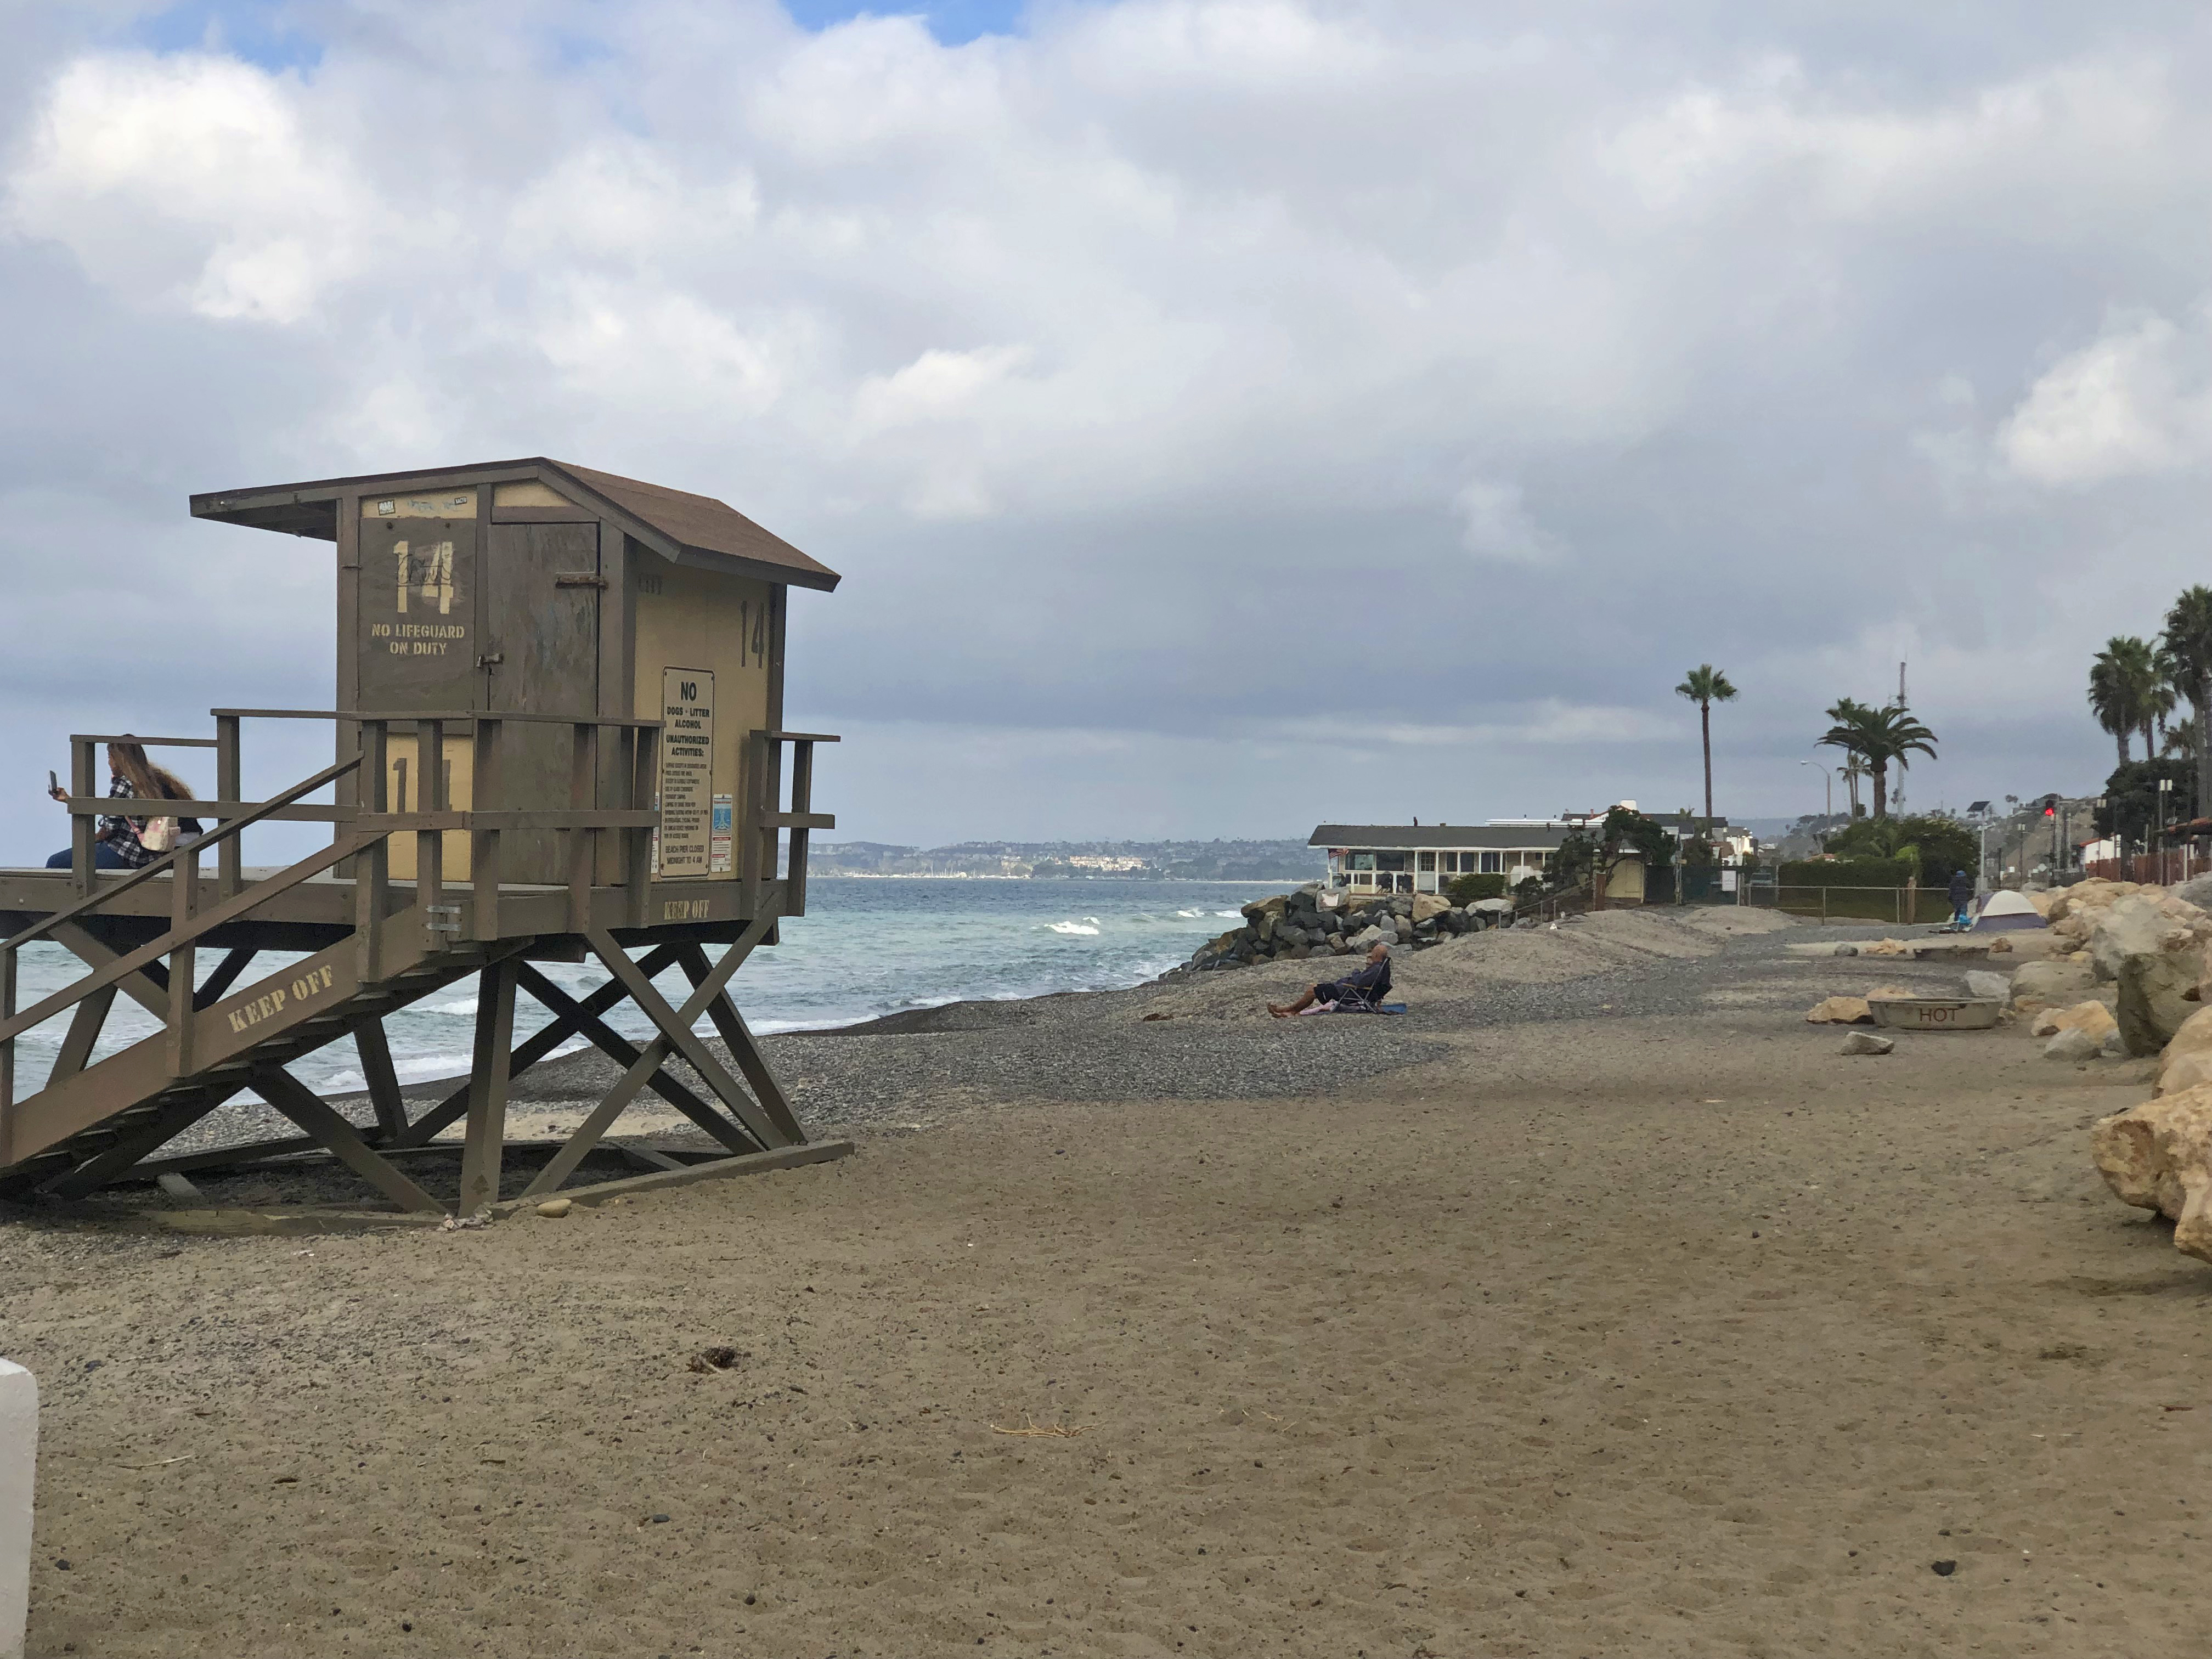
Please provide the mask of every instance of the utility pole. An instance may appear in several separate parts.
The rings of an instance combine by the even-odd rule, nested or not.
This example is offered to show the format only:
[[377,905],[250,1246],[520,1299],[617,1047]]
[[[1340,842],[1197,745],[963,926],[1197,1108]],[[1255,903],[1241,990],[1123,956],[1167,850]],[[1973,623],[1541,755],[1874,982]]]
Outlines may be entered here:
[[[1906,771],[1903,756],[1899,756],[1899,763],[1893,807],[1899,817],[1904,816]],[[1907,709],[1906,690],[1906,663],[1900,660],[1897,708],[1901,714]]]

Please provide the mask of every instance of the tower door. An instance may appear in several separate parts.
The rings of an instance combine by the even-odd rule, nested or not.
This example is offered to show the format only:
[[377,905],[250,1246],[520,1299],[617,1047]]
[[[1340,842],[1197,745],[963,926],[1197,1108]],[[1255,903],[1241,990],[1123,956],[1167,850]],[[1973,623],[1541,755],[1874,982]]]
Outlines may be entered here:
[[[478,706],[497,712],[592,717],[598,713],[600,582],[598,523],[490,524],[485,570]],[[570,729],[563,726],[517,723],[503,729],[501,795],[508,810],[566,808],[570,803]],[[557,882],[565,879],[556,831],[509,831],[501,839],[503,876],[507,881]]]

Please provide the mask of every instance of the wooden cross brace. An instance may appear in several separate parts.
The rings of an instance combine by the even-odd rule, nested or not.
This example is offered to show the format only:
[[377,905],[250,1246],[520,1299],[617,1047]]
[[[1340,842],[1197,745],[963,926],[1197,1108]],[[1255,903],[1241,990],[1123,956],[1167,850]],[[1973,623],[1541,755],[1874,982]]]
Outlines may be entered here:
[[[368,1129],[356,1127],[277,1062],[255,1066],[245,1078],[164,1112],[159,1120],[46,1186],[54,1196],[79,1197],[112,1181],[190,1166],[204,1168],[320,1146],[404,1208],[422,1213],[447,1208],[400,1170],[391,1155],[418,1152],[465,1116],[459,1214],[478,1215],[498,1201],[510,1083],[577,1035],[623,1066],[623,1073],[528,1186],[525,1198],[540,1198],[562,1188],[641,1092],[649,1088],[739,1158],[808,1146],[809,1140],[750,1028],[727,994],[727,982],[775,923],[773,914],[757,920],[711,965],[700,945],[660,945],[635,963],[610,933],[591,929],[585,942],[611,975],[609,983],[579,999],[513,951],[481,969],[469,1081],[411,1121],[408,1119],[380,1014],[366,1013],[351,1025],[376,1118]],[[303,1131],[305,1137],[142,1164],[157,1148],[240,1089],[248,1087]],[[64,1038],[64,1065],[84,1065],[107,1011],[105,1000]],[[144,972],[119,981],[118,988],[158,1017],[167,1013],[168,987]],[[616,1030],[605,1017],[623,1000],[635,1003],[656,1032],[642,1048]],[[515,994],[526,990],[553,1018],[519,1047],[513,1041]],[[673,965],[683,970],[693,990],[679,1008],[661,995],[652,980]],[[744,1081],[720,1063],[691,1028],[703,1016],[715,1026]],[[88,936],[64,941],[94,964],[115,954]],[[708,1099],[665,1068],[679,1056],[704,1084]],[[227,986],[252,953],[237,951],[217,972]]]

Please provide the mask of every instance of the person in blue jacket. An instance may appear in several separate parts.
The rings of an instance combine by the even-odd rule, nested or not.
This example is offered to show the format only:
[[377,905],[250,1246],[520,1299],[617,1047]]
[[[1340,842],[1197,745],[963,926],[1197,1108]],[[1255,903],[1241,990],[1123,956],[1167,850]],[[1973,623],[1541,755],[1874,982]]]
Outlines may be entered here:
[[1969,924],[1971,907],[1975,888],[1973,878],[1962,870],[1954,870],[1948,884],[1948,896],[1954,913],[1954,925],[1963,927]]

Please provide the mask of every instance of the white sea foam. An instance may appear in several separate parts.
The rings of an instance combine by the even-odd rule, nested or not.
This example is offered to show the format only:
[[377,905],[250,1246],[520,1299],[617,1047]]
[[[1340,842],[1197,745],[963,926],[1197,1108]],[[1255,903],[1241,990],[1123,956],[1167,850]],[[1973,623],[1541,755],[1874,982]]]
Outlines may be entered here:
[[1177,910],[1176,914],[1178,917],[1190,919],[1204,917],[1207,914],[1203,908],[1185,908]]
[[1226,918],[1241,918],[1243,915],[1242,909],[1223,909],[1213,912],[1214,916]]
[[447,1002],[423,1005],[416,1011],[423,1013],[455,1016],[473,1016],[477,1011],[478,1002],[476,997],[471,996]]
[[[473,1057],[466,1053],[434,1053],[402,1058],[395,1057],[393,1073],[403,1085],[443,1078],[465,1076],[471,1070]],[[319,1079],[320,1092],[339,1094],[366,1089],[366,1078],[359,1069],[344,1069]]]
[[1048,924],[1050,931],[1062,935],[1095,937],[1102,932],[1098,917],[1091,916],[1079,921],[1059,921]]

